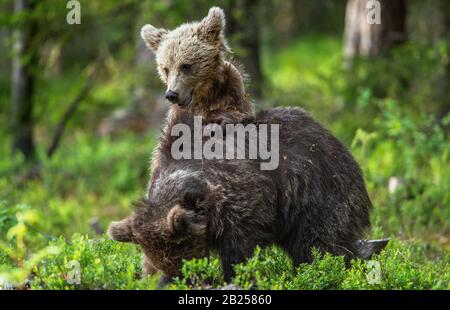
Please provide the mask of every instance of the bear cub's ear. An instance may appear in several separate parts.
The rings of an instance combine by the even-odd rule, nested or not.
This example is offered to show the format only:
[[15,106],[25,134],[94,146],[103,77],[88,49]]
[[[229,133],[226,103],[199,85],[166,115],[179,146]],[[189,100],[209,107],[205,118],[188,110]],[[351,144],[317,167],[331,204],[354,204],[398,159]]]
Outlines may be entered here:
[[157,50],[159,45],[163,40],[168,31],[164,29],[158,29],[149,24],[143,26],[140,33],[142,38],[146,44],[149,49],[154,52]]
[[201,21],[198,27],[199,36],[207,40],[214,42],[223,39],[223,34],[225,27],[225,16],[224,12],[221,8],[217,7],[212,7],[209,11],[208,15]]
[[108,235],[114,240],[121,242],[131,242],[133,241],[132,236],[131,223],[131,219],[127,218],[123,220],[116,222],[112,222],[109,226],[108,231]]
[[166,218],[167,224],[170,232],[175,235],[180,235],[187,236],[185,235],[196,236],[205,236],[206,232],[206,222],[204,217],[191,210],[187,210],[179,205],[175,205],[169,212]]

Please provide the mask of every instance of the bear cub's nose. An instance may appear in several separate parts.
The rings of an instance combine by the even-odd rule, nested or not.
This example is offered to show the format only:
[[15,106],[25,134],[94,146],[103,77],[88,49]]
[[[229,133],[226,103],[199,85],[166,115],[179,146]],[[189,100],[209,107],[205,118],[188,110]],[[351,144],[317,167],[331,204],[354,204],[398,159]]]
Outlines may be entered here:
[[179,95],[178,93],[171,90],[168,90],[165,95],[165,98],[169,100],[172,103],[177,103],[178,99],[179,99]]

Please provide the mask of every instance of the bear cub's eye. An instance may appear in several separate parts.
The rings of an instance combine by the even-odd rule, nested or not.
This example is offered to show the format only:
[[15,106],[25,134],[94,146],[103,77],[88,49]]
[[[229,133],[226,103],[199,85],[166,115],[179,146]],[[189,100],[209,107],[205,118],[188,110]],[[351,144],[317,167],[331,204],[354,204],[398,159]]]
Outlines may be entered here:
[[169,73],[169,69],[166,67],[164,67],[163,70],[166,75],[170,74]]
[[180,67],[181,71],[183,71],[185,73],[189,73],[192,67],[192,65],[190,64],[182,64]]

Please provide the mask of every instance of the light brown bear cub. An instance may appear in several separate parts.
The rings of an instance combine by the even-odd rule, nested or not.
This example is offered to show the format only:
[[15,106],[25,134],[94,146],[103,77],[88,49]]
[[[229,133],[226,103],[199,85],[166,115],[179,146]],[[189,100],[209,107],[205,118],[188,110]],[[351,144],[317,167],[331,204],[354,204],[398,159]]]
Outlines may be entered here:
[[[243,74],[237,67],[230,62],[225,60],[225,56],[230,50],[224,37],[225,17],[223,10],[217,7],[212,7],[205,18],[199,22],[187,23],[182,25],[171,31],[156,28],[151,25],[145,25],[141,31],[141,36],[150,50],[154,52],[160,77],[167,86],[166,97],[171,104],[166,122],[171,123],[181,113],[186,113],[203,116],[203,124],[214,123],[237,123],[254,115],[252,103],[246,91]],[[153,174],[150,184],[158,177],[160,161],[159,147],[157,147],[153,155],[152,168]],[[169,135],[167,123],[162,135]]]

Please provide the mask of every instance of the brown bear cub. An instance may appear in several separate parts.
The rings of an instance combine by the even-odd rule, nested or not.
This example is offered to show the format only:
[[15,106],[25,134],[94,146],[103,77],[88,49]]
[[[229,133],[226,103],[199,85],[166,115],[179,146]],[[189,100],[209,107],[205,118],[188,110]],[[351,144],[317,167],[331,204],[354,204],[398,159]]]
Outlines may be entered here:
[[[109,234],[115,240],[140,244],[145,256],[144,267],[147,262],[165,274],[161,281],[180,275],[182,259],[206,257],[211,251],[218,253],[223,263],[225,280],[230,281],[233,272],[232,265],[242,261],[251,256],[256,245],[265,246],[273,243],[276,227],[275,198],[272,191],[274,185],[271,179],[258,172],[257,166],[250,161],[213,161],[203,162],[188,161],[184,163],[175,161],[164,168],[150,197],[140,202],[132,215],[126,219],[111,224]],[[236,241],[247,244],[236,247]],[[261,189],[260,184],[265,184],[269,187]]]
[[[184,24],[171,31],[156,28],[151,25],[145,25],[141,31],[141,35],[147,46],[155,55],[159,75],[162,81],[167,85],[166,98],[171,103],[168,114],[166,126],[163,131],[163,137],[171,134],[166,128],[181,114],[203,116],[203,123],[237,123],[248,117],[254,116],[253,107],[245,88],[244,75],[239,66],[225,60],[225,56],[230,50],[224,37],[225,19],[223,10],[217,7],[212,7],[205,18],[198,22]],[[159,176],[159,163],[160,159],[159,148],[153,153],[151,183]]]
[[[251,256],[256,246],[278,245],[288,253],[296,266],[312,259],[311,253],[313,246],[322,252],[345,256],[347,260],[358,257],[367,258],[378,252],[386,245],[387,241],[363,241],[365,231],[370,228],[369,213],[371,209],[371,203],[366,191],[360,169],[344,145],[300,109],[276,109],[261,113],[254,119],[246,120],[254,124],[280,124],[279,149],[280,161],[277,170],[260,170],[260,160],[174,160],[171,156],[172,137],[161,140],[160,148],[162,163],[160,175],[146,199],[132,216],[120,222],[112,223],[109,232],[114,240],[140,243],[147,258],[168,276],[178,275],[181,265],[181,258],[201,257],[213,250],[221,258],[225,280],[230,281],[233,276],[233,265],[244,261]],[[186,122],[179,118],[178,122]]]
[[[143,262],[143,276],[149,275],[161,270],[163,274],[160,280],[159,288],[163,286],[173,277],[180,276],[181,272],[182,260],[203,257],[208,255],[206,237],[206,226],[203,218],[199,218],[196,213],[183,206],[184,201],[181,196],[171,201],[166,201],[159,205],[154,204],[150,199],[145,198],[135,204],[135,212],[127,218],[121,221],[111,223],[108,232],[112,239],[122,242],[132,242],[140,245],[144,253]],[[177,189],[182,191],[182,188],[176,188],[170,187],[174,192],[178,194]],[[161,195],[167,194],[168,190]],[[199,223],[199,219],[203,221]]]

